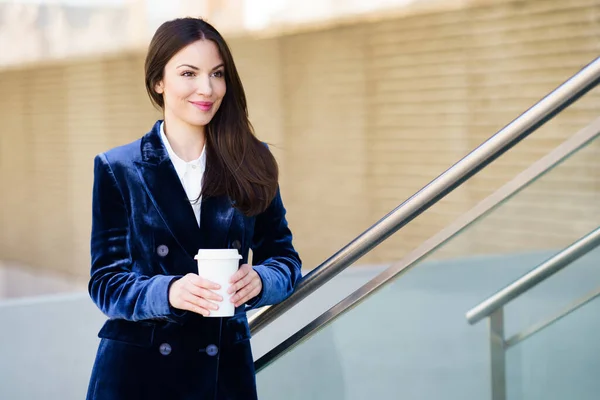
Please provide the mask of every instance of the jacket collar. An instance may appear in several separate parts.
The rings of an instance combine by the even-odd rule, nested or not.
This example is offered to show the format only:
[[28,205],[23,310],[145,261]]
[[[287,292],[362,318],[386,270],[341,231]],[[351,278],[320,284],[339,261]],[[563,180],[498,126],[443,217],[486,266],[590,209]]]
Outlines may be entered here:
[[151,129],[141,140],[141,154],[142,162],[154,165],[158,165],[162,163],[170,160],[167,150],[162,142],[160,132],[160,127],[163,121],[162,120],[158,120]]

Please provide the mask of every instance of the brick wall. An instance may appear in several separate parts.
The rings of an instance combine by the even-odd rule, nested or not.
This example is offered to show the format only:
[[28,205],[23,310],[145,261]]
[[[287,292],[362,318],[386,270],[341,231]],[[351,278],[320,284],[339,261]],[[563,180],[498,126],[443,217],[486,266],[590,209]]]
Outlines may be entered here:
[[[341,23],[326,29],[301,31],[271,38],[234,37],[230,41],[249,99],[251,119],[260,138],[271,143],[282,168],[281,185],[295,239],[308,268],[317,265],[597,56],[600,49],[600,0],[554,0],[510,1],[478,1],[462,8],[394,17],[374,22]],[[93,155],[143,135],[159,115],[149,104],[143,86],[143,53],[129,53],[100,58],[72,60],[0,71],[0,115],[3,125],[0,141],[0,258],[81,276],[87,275]],[[504,252],[563,246],[597,225],[600,206],[600,145],[594,143],[445,247],[440,256]],[[595,118],[600,110],[598,91],[594,91],[568,110],[363,259],[363,263],[392,263]]]

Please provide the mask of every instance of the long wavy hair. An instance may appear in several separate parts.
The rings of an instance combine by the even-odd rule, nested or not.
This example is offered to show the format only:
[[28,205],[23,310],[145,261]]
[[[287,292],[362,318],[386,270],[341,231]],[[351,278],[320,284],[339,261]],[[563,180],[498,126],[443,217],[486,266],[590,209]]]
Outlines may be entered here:
[[267,146],[257,139],[248,117],[246,96],[230,50],[225,40],[215,28],[204,20],[196,18],[179,18],[162,24],[151,40],[145,62],[145,83],[148,94],[154,105],[164,110],[164,97],[155,91],[156,84],[162,80],[165,66],[174,55],[189,44],[199,40],[211,40],[217,45],[225,67],[226,93],[218,110],[206,128],[206,155],[207,159],[202,188],[202,196],[206,197],[226,195],[230,198],[236,208],[246,215],[251,216],[259,214],[267,208],[277,193],[278,185],[278,164]]

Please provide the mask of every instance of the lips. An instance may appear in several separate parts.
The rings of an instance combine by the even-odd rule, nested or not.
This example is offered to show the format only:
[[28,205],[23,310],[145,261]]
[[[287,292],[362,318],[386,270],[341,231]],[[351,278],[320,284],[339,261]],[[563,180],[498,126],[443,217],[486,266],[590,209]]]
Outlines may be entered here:
[[199,109],[203,111],[207,111],[211,109],[213,104],[213,102],[189,102],[193,105]]

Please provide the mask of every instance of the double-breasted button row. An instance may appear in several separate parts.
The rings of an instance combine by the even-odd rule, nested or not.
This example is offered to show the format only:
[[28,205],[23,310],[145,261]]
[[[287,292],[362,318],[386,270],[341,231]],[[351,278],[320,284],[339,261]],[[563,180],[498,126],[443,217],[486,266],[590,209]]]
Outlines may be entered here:
[[[158,245],[156,249],[156,253],[161,257],[165,257],[169,254],[169,250],[168,246],[164,245]],[[232,247],[240,252],[241,248],[241,242],[238,240],[234,240],[232,243]]]
[[[200,352],[206,352],[207,355],[213,357],[211,356],[216,356],[218,353],[218,347],[213,344],[209,344],[205,349],[201,349]],[[161,355],[167,356],[171,354],[172,350],[171,344],[167,343],[162,343],[159,347],[159,351]]]

